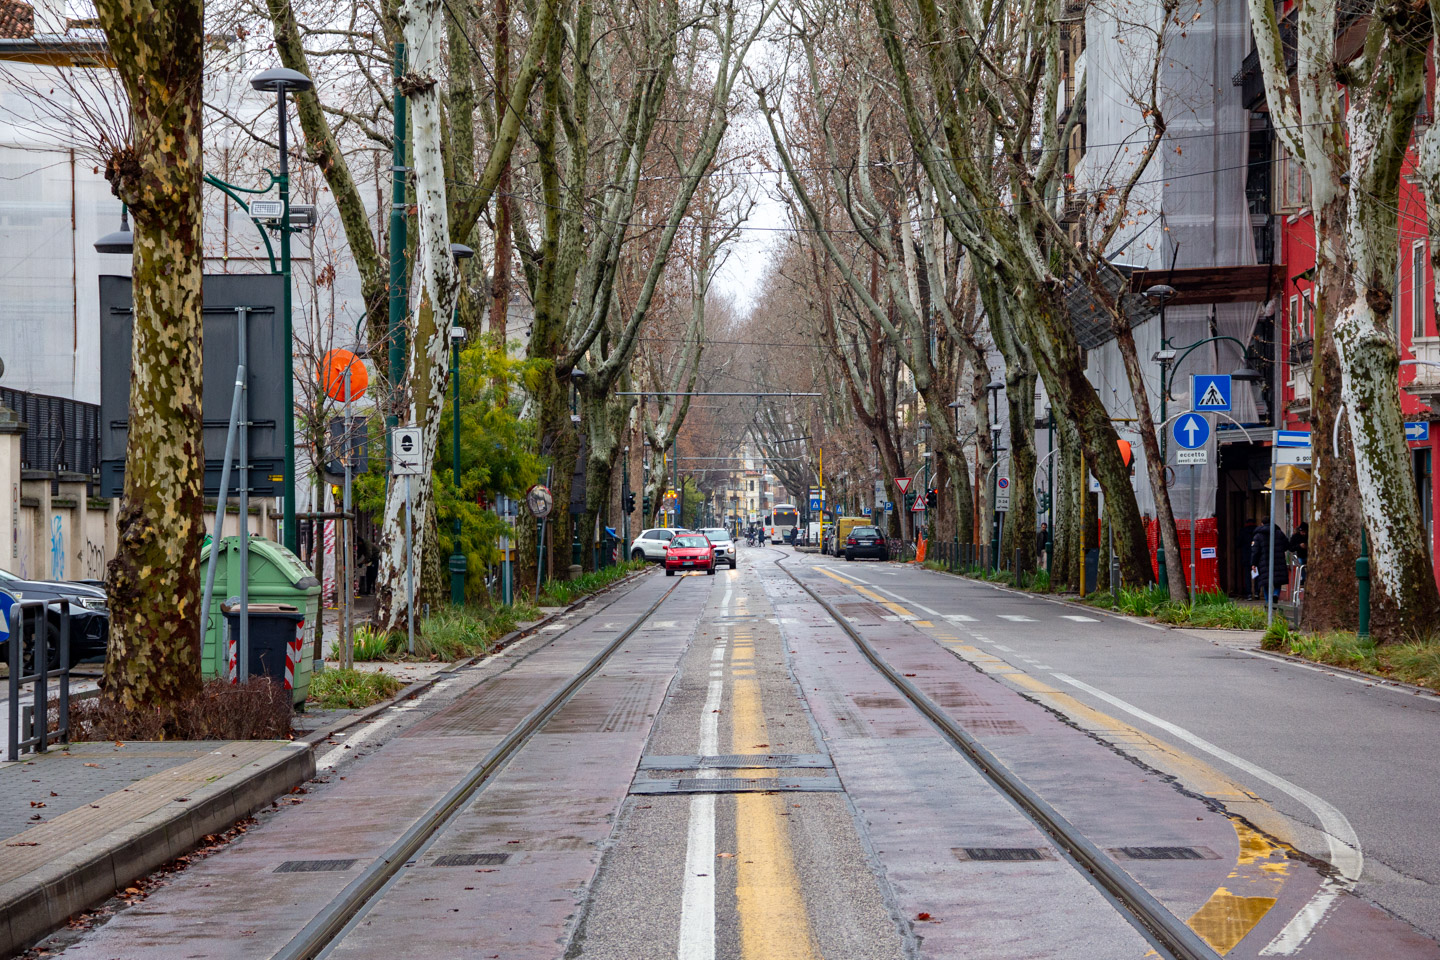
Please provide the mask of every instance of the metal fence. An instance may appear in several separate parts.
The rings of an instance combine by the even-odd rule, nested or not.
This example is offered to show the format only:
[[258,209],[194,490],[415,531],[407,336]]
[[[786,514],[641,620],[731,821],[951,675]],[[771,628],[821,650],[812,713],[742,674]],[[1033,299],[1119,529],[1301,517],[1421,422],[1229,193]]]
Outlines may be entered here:
[[31,393],[0,387],[0,403],[14,410],[27,429],[22,444],[22,469],[42,471],[79,473],[89,477],[97,477],[99,472],[101,419],[99,406],[70,399]]

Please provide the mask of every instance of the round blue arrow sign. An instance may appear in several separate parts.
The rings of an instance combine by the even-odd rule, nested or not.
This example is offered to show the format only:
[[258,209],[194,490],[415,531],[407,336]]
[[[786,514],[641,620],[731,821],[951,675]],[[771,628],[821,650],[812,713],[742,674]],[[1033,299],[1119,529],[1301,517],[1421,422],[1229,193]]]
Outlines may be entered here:
[[1172,427],[1172,434],[1177,444],[1183,449],[1196,449],[1203,446],[1208,441],[1210,434],[1210,427],[1208,422],[1205,418],[1194,413],[1189,413],[1177,418]]

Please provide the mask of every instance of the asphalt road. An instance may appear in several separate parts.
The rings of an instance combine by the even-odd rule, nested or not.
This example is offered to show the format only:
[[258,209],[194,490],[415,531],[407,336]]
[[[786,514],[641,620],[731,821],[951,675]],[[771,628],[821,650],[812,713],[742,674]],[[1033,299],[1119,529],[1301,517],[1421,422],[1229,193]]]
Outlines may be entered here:
[[887,662],[1160,902],[1227,957],[1440,957],[1432,729],[1440,703],[1269,659],[1194,637],[896,564],[850,563],[771,547],[742,549],[739,570],[671,579],[653,573],[504,654],[442,680],[433,693],[327,745],[309,793],[267,815],[239,841],[183,871],[105,924],[46,944],[69,958],[270,957],[581,665],[633,625],[615,653],[398,872],[325,957],[682,958],[686,960],[943,957],[1108,959],[1153,956],[1150,936],[869,663],[812,589]]

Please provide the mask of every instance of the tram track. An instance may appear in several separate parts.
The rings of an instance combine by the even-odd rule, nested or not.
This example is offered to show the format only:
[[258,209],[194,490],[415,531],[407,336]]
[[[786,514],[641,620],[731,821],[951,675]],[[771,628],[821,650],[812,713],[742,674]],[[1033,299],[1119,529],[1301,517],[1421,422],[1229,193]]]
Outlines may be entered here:
[[[441,836],[466,806],[545,725],[654,614],[684,581],[677,580],[596,654],[559,689],[534,708],[475,765],[464,776],[305,925],[285,946],[273,955],[272,960],[310,960],[325,956],[359,923],[425,850]],[[559,637],[593,619],[612,604],[605,605],[516,660],[517,664],[553,644]],[[483,694],[484,682],[474,692]]]
[[788,556],[784,552],[775,565],[800,587],[842,630],[871,665],[963,755],[979,773],[1052,840],[1061,856],[1081,873],[1099,892],[1157,951],[1176,960],[1218,960],[1218,954],[1200,936],[1129,875],[1109,855],[1009,769],[958,722],[895,669],[831,603],[797,576],[786,564]]

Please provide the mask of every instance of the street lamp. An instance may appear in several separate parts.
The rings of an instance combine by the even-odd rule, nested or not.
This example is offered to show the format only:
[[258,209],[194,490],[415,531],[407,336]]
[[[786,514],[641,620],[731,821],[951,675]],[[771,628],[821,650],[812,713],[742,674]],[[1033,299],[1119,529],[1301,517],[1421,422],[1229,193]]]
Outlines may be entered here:
[[131,230],[128,219],[128,206],[122,204],[122,216],[119,230],[105,235],[95,242],[94,249],[99,253],[133,255],[134,236]]
[[287,92],[298,93],[313,89],[313,80],[297,71],[281,67],[264,71],[251,79],[252,88],[258,91],[277,94],[279,173],[275,180],[282,208],[282,216],[277,228],[281,246],[281,271],[283,278],[283,400],[285,412],[284,441],[283,521],[284,545],[294,553],[298,546],[295,516],[295,453],[293,347],[290,235],[293,229],[290,223],[290,193],[289,189]]
[[[460,490],[460,350],[467,333],[458,323],[459,296],[457,292],[453,309],[450,336],[452,352],[450,377],[452,381],[452,483],[456,499],[452,530],[453,537],[452,552],[448,563],[451,580],[451,605],[459,606],[464,604],[467,560],[461,548],[462,523],[459,506]],[[462,244],[451,244],[449,250],[455,262],[457,278],[461,262],[474,256],[474,250]]]

